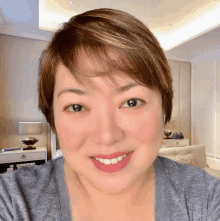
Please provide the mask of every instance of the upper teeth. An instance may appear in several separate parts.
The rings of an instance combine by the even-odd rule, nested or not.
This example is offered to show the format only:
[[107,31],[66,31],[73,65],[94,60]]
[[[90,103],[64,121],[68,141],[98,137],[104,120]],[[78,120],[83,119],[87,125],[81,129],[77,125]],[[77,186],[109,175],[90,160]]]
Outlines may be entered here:
[[122,160],[122,159],[126,157],[126,153],[125,155],[117,157],[117,158],[110,159],[106,159],[96,158],[94,158],[102,163],[106,164],[107,165],[111,164],[115,164]]

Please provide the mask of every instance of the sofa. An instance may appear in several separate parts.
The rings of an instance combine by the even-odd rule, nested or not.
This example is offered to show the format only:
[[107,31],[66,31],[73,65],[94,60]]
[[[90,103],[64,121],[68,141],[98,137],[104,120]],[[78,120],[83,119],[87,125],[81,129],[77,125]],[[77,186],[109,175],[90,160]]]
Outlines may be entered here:
[[165,157],[178,162],[187,164],[204,169],[206,172],[220,179],[220,169],[218,170],[211,168],[208,165],[206,159],[205,145],[201,144],[197,145],[192,145],[190,146],[176,147],[160,148],[158,155],[159,156]]

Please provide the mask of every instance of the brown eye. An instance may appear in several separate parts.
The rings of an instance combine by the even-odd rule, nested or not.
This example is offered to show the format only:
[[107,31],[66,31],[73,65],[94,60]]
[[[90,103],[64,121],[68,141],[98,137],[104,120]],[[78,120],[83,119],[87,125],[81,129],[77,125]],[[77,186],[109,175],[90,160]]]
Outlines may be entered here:
[[138,99],[130,99],[126,101],[125,104],[127,103],[129,108],[132,107],[136,107],[137,105],[141,105],[139,104],[144,102],[143,101]]
[[[70,112],[80,112],[82,110],[83,106],[78,104],[71,104],[71,105],[69,105],[68,107],[65,108],[70,110]],[[72,110],[70,110],[71,108]],[[72,107],[70,108],[70,107]],[[73,110],[73,111],[72,110]]]

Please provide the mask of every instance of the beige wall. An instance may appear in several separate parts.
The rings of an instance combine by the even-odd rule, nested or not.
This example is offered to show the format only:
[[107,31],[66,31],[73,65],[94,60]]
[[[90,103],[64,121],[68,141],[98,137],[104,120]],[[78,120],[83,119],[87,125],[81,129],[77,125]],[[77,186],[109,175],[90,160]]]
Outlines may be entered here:
[[171,70],[173,81],[173,88],[174,92],[173,105],[172,114],[170,123],[166,126],[166,129],[169,129],[172,133],[181,132],[184,136],[185,139],[189,139],[189,144],[191,144],[191,64],[190,62],[186,62],[173,60],[168,59],[168,60]]
[[219,169],[220,165],[220,135],[219,137],[220,129],[220,76],[220,47],[216,47],[216,50],[205,51],[199,54],[192,59],[192,120],[192,144],[198,144],[203,143],[206,147],[207,161],[209,165],[215,167]]
[[27,136],[17,135],[17,126],[19,121],[39,121],[43,123],[43,128],[42,135],[33,136],[40,140],[34,146],[47,146],[47,125],[46,120],[43,115],[38,109],[37,83],[38,77],[38,61],[42,52],[47,46],[48,42],[17,37],[1,34],[0,37],[0,109],[0,149],[11,147],[22,147],[26,146],[20,141]]

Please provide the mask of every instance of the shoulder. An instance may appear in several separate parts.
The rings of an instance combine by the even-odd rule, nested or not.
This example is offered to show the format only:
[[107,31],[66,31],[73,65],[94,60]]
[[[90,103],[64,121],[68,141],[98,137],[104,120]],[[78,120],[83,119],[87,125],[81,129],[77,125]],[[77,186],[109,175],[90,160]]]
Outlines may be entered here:
[[[19,217],[18,221],[19,220],[29,220],[33,215],[34,211],[41,211],[43,216],[43,211],[47,208],[48,210],[48,204],[52,203],[57,203],[59,206],[57,194],[58,195],[56,179],[57,173],[56,168],[59,163],[60,165],[61,158],[47,161],[44,165],[34,166],[29,167],[27,166],[14,171],[7,172],[1,175],[0,176],[0,208],[1,212],[0,219],[5,220],[13,220],[14,215]],[[4,219],[1,217],[4,216]]]
[[33,166],[26,166],[22,168],[13,171],[7,172],[1,175],[0,176],[0,188],[2,189],[6,189],[11,188],[12,192],[18,191],[33,192],[34,189],[38,189],[40,192],[40,188],[48,187],[55,184],[56,180],[57,172],[59,166],[62,162],[62,158],[59,158],[55,160],[50,160],[45,163],[45,164]]
[[0,176],[0,183],[2,187],[2,184],[7,184],[11,186],[12,188],[16,186],[19,182],[19,186],[24,186],[24,184],[26,188],[36,182],[38,183],[44,180],[44,182],[49,178],[47,177],[53,175],[55,165],[53,160],[50,160],[45,163],[46,164],[41,165],[31,166],[26,166],[22,168],[13,171],[7,172],[5,173]]
[[181,174],[182,176],[186,176],[186,178],[193,178],[195,174],[196,175],[203,176],[206,172],[201,168],[196,167],[191,165],[177,162],[172,160],[165,157],[158,156],[155,161],[156,168],[160,171],[167,175],[170,175],[177,176]]
[[167,158],[158,156],[155,162],[155,164],[158,174],[169,179],[170,182],[174,182],[177,184],[183,185],[183,183],[185,187],[190,187],[190,188],[194,187],[198,190],[203,187],[205,186],[208,190],[212,187],[214,183],[219,183],[220,181],[219,179],[209,174],[204,170],[201,168],[186,164],[177,162]]
[[204,170],[200,168],[186,164],[176,162],[167,158],[158,156],[155,162],[156,169],[160,180],[166,188],[167,192],[172,192],[172,197],[177,199],[187,205],[189,209],[191,209],[200,213],[204,213],[206,210],[206,216],[211,220],[218,220],[220,216],[220,179],[217,178],[209,174]]

